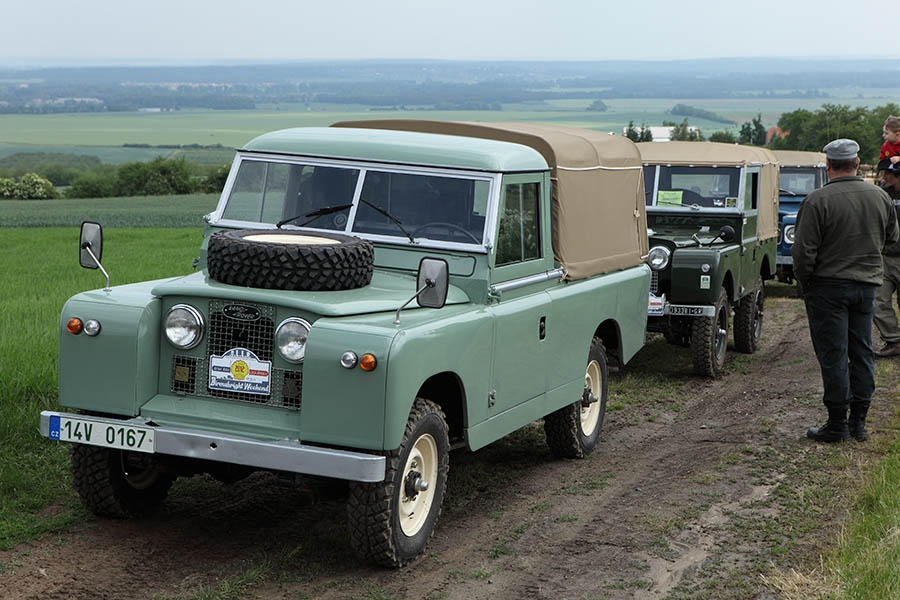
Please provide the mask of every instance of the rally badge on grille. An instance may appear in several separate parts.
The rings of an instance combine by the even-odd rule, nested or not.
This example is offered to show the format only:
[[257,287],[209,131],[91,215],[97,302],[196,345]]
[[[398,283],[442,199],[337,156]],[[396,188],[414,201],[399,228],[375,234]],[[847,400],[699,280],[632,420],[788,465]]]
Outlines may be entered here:
[[222,391],[237,392],[260,395],[269,395],[271,386],[271,361],[261,361],[253,352],[245,348],[232,348],[221,356],[211,355],[209,361],[209,389]]

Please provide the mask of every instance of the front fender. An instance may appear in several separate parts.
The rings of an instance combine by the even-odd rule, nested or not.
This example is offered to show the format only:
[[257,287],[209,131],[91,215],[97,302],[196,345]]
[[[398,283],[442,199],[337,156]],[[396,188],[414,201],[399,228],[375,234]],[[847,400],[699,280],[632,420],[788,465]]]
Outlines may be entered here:
[[705,248],[678,248],[673,252],[671,270],[671,296],[668,300],[674,304],[701,304],[714,305],[718,298],[724,278],[733,257],[739,257],[739,246],[733,245],[725,247]]
[[[159,281],[153,281],[115,287],[108,293],[99,290],[78,294],[67,301],[61,313],[59,333],[59,402],[63,406],[96,412],[136,417],[142,405],[157,393],[161,302],[150,291]],[[72,316],[83,320],[95,319],[101,323],[100,334],[92,338],[83,333],[72,335],[66,329],[66,323]]]

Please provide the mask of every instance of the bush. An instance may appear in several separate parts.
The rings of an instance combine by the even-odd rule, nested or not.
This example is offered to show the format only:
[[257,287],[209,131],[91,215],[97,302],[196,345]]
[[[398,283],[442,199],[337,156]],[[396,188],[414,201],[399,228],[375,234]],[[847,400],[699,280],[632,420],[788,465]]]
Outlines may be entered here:
[[200,185],[200,191],[208,193],[220,193],[224,188],[230,169],[230,165],[222,165],[202,179]]
[[115,185],[116,181],[115,174],[106,174],[96,171],[92,171],[81,174],[74,179],[70,187],[66,192],[66,196],[70,198],[92,198],[111,197],[115,195]]
[[161,195],[184,194],[194,191],[191,179],[191,168],[188,162],[183,158],[171,160],[159,157],[148,163],[136,162],[123,164],[119,168],[116,183],[115,196]]
[[52,183],[48,180],[35,173],[25,173],[18,181],[8,178],[0,178],[0,198],[13,199],[53,199],[58,197],[56,190]]

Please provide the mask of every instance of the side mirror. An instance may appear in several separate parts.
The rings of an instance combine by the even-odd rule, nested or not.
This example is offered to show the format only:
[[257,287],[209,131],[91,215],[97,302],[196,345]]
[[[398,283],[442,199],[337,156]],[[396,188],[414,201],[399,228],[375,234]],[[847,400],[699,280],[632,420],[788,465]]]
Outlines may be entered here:
[[80,266],[84,268],[93,269],[100,268],[100,262],[102,255],[102,228],[99,223],[86,221],[81,224],[81,230],[79,248],[79,258]]
[[441,308],[445,305],[448,292],[449,280],[449,271],[448,264],[445,260],[425,257],[420,262],[417,278],[417,290],[421,290],[417,296],[417,302],[420,307],[431,308]]
[[718,236],[721,239],[725,242],[731,242],[736,239],[736,235],[735,231],[733,227],[729,225],[725,225],[720,228]]

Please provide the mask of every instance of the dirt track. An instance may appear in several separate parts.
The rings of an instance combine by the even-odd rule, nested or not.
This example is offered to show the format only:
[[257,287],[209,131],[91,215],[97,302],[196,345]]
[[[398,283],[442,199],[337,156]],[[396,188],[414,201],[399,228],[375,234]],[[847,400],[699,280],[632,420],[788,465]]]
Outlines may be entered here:
[[[214,590],[224,582],[243,593],[225,597],[262,599],[315,598],[547,599],[778,598],[759,576],[773,568],[816,563],[823,532],[831,534],[843,514],[827,500],[815,498],[817,468],[824,468],[830,481],[851,476],[857,465],[875,457],[870,449],[879,436],[896,434],[879,429],[879,416],[888,413],[883,385],[876,392],[869,444],[849,444],[839,448],[819,446],[804,439],[805,428],[822,420],[819,377],[799,299],[769,299],[761,348],[754,356],[739,356],[730,348],[728,374],[718,381],[674,374],[677,398],[657,391],[608,413],[599,449],[585,461],[552,460],[537,425],[475,453],[454,452],[444,512],[425,556],[403,569],[392,571],[364,565],[351,556],[346,538],[344,505],[339,495],[317,493],[270,475],[259,474],[229,487],[200,478],[177,483],[159,515],[142,521],[122,522],[87,519],[72,531],[0,552],[0,599],[101,598],[106,599],[189,598],[203,587]],[[635,358],[623,383],[669,374],[672,362],[684,360],[688,351],[654,343]],[[834,468],[836,456],[847,458]]]

